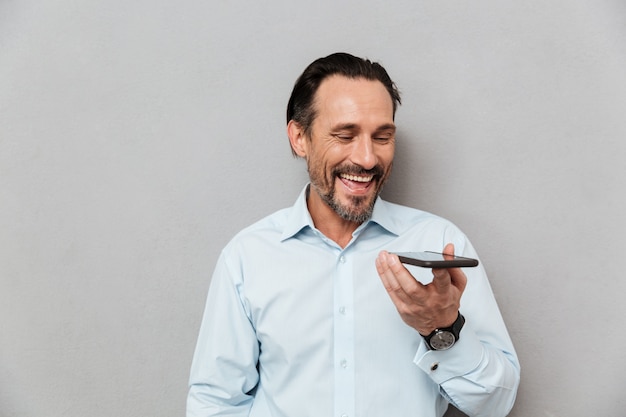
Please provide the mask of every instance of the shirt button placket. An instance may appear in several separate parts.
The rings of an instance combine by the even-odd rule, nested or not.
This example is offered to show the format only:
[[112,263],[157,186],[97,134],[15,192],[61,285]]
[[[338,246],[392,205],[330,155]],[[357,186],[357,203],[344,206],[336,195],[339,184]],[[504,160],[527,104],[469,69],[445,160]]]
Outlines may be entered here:
[[334,346],[336,368],[335,373],[335,416],[340,417],[347,417],[353,413],[354,403],[354,370],[352,364],[354,353],[353,283],[352,265],[347,256],[342,253],[337,257],[335,284],[335,293],[334,297],[335,307]]

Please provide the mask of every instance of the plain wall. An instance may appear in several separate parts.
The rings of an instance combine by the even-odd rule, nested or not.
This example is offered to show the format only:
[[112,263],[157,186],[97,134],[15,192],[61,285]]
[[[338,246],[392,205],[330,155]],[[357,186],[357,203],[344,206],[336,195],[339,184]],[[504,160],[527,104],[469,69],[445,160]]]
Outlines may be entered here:
[[236,231],[275,210],[292,204],[307,180],[304,162],[292,158],[285,133],[284,109],[294,80],[311,60],[339,50],[381,61],[401,89],[404,98],[396,119],[399,129],[395,170],[384,192],[386,199],[434,212],[452,220],[470,236],[486,267],[522,363],[522,383],[512,417],[618,416],[626,413],[625,284],[622,261],[625,255],[626,125],[626,4],[618,0],[496,1],[336,1],[292,2],[164,1],[0,0],[0,413],[1,417],[168,416],[184,415],[188,373],[210,278],[219,251]]

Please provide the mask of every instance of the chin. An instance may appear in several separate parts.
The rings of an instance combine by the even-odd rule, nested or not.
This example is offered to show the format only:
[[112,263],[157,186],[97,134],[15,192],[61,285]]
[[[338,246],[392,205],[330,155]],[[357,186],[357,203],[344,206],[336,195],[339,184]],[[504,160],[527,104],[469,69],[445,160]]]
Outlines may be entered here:
[[357,197],[353,196],[348,199],[348,202],[333,202],[332,207],[337,214],[343,219],[351,222],[362,223],[370,219],[372,214],[376,196],[359,196]]

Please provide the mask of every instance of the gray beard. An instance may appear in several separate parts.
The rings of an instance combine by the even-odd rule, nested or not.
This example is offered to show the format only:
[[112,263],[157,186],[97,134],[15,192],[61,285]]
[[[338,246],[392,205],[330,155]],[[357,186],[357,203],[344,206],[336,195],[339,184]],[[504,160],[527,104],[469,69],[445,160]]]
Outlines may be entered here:
[[[330,207],[343,219],[347,221],[362,224],[371,218],[377,197],[373,198],[370,204],[366,207],[358,212],[340,204],[339,202],[335,200],[334,187],[328,194],[319,194],[325,203]],[[363,197],[352,197],[352,201],[357,208],[362,205],[365,198]]]

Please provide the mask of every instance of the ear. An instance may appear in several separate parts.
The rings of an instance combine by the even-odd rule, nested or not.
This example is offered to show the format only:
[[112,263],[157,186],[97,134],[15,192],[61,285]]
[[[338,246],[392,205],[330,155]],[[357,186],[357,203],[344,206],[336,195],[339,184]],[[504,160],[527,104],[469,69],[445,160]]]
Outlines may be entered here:
[[290,120],[287,126],[287,134],[289,138],[290,144],[294,154],[300,157],[305,158],[307,154],[308,146],[308,141],[304,131],[300,124],[294,120]]

